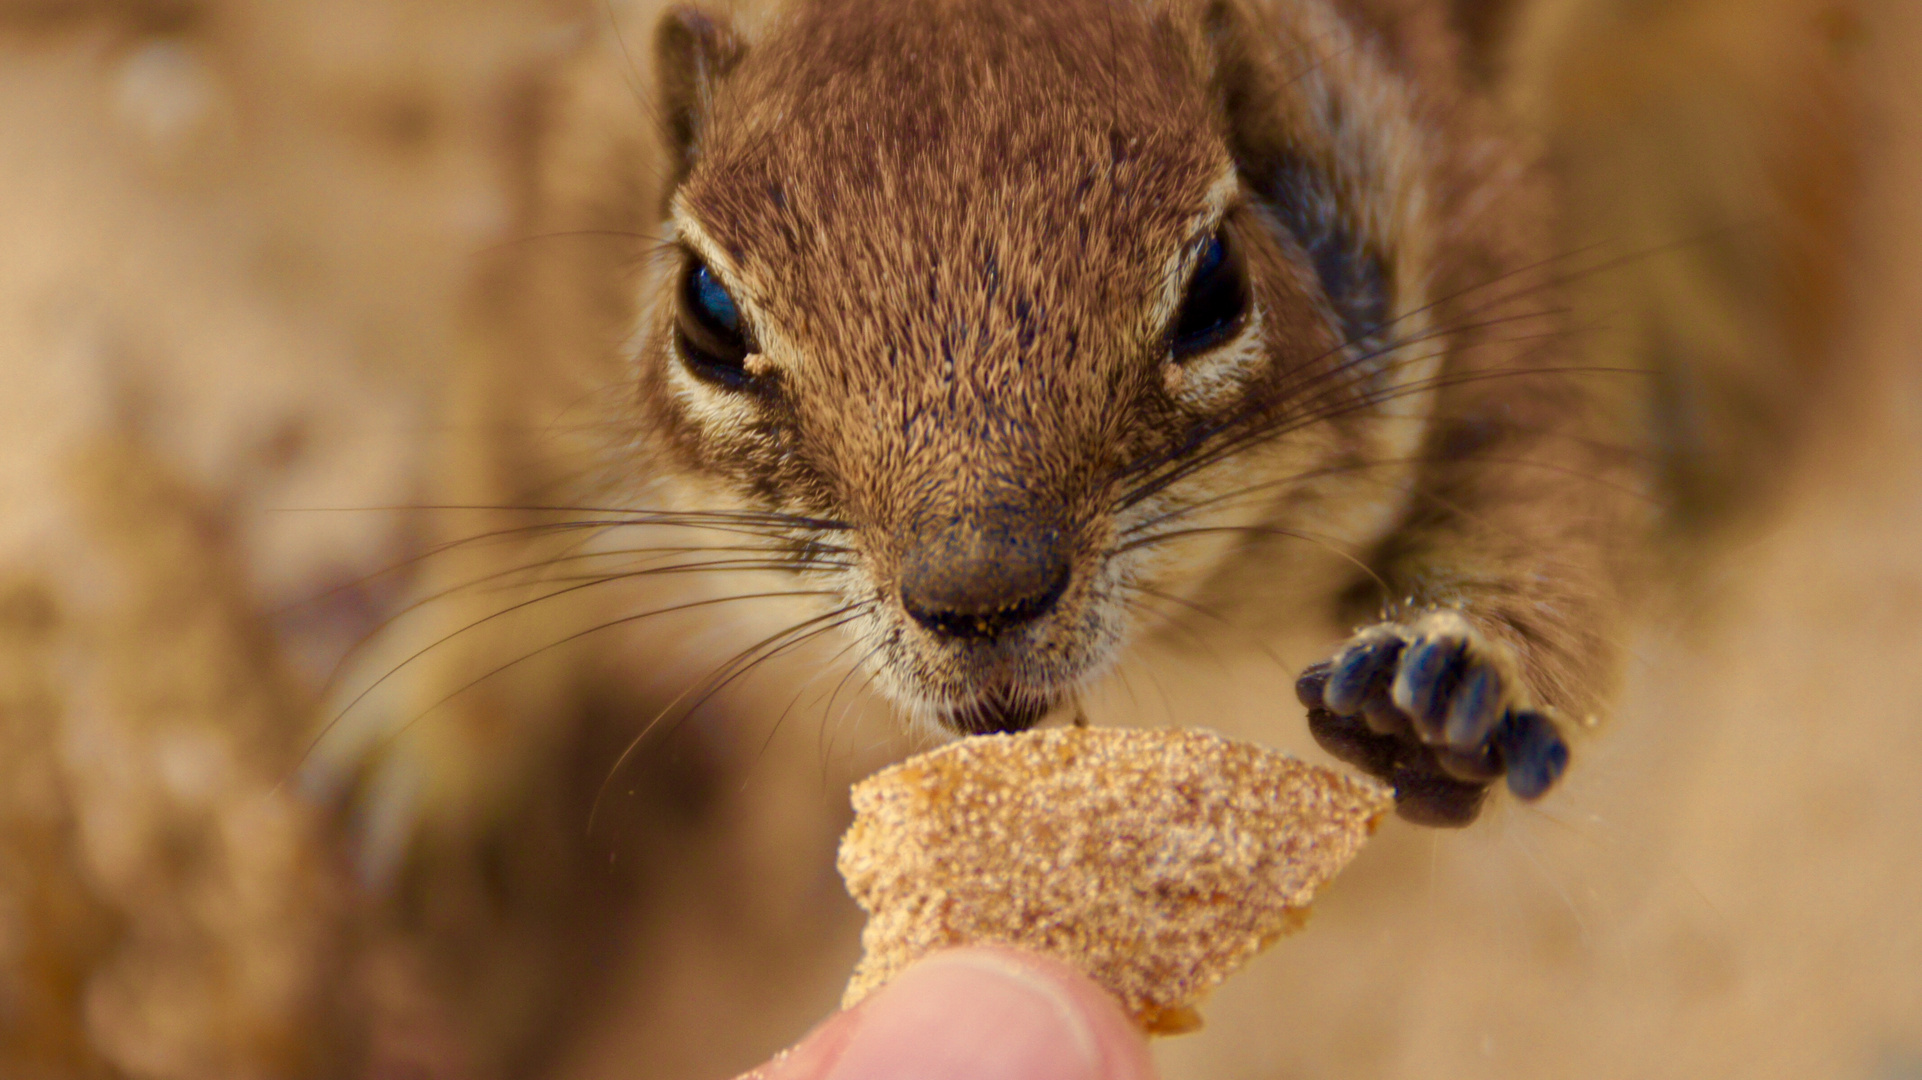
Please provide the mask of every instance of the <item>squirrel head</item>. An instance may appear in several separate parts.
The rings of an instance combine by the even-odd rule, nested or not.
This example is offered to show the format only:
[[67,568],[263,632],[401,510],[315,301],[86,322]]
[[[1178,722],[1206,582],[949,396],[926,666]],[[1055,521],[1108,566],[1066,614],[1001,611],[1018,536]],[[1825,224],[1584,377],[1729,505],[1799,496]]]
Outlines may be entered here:
[[[797,0],[757,21],[679,8],[660,25],[655,54],[671,178],[664,212],[672,247],[652,278],[635,351],[642,409],[665,454],[738,504],[817,523],[798,543],[830,543],[843,555],[824,575],[843,599],[877,685],[920,717],[961,732],[1024,728],[1113,661],[1150,594],[1186,594],[1276,521],[1277,508],[1328,500],[1342,463],[1386,457],[1420,437],[1419,423],[1383,423],[1385,413],[1415,415],[1437,351],[1406,345],[1421,334],[1427,176],[1408,86],[1343,19],[1322,5],[1071,0]],[[1331,529],[1378,530],[1380,514],[1360,511]]]

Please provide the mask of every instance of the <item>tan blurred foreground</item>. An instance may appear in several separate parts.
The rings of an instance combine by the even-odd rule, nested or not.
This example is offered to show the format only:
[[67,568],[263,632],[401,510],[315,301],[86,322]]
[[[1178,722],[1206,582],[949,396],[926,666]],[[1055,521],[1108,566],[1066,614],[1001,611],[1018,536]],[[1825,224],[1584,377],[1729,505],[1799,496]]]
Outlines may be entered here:
[[[838,1001],[860,926],[831,868],[849,780],[903,750],[880,708],[850,711],[831,680],[777,726],[806,667],[769,674],[723,702],[727,718],[650,746],[615,788],[611,825],[586,833],[586,806],[651,700],[677,692],[699,654],[620,653],[565,699],[499,697],[455,733],[423,724],[420,747],[516,739],[515,712],[585,717],[562,751],[501,754],[526,775],[449,767],[429,805],[482,808],[422,827],[404,868],[363,887],[383,841],[377,800],[314,802],[286,782],[323,719],[319,678],[407,594],[408,580],[362,578],[463,528],[425,511],[311,512],[453,503],[489,482],[467,453],[488,423],[566,416],[594,379],[544,353],[611,341],[591,298],[529,301],[504,263],[575,259],[530,201],[553,145],[538,135],[567,105],[552,72],[644,44],[651,13],[623,6],[625,40],[605,33],[610,9],[589,3],[233,0],[205,5],[0,1],[0,793],[0,1077],[729,1077],[797,1036]],[[1732,444],[1774,504],[1691,557],[1677,598],[1650,611],[1622,714],[1583,746],[1566,788],[1536,808],[1507,807],[1460,835],[1390,825],[1318,906],[1315,919],[1216,995],[1202,1033],[1158,1046],[1170,1080],[1306,1077],[1915,1077],[1922,1071],[1922,378],[1922,8],[1896,0],[1857,13],[1843,4],[1690,0],[1656,16],[1625,0],[1548,4],[1541,23],[1579,43],[1536,101],[1593,229],[1693,235],[1692,198],[1743,206],[1741,118],[1787,141],[1784,220],[1829,223],[1807,250],[1847,252],[1835,277],[1789,272],[1767,321],[1715,322],[1743,305],[1690,296],[1656,264],[1606,300],[1677,334],[1682,352],[1736,365],[1801,421],[1798,438]],[[1194,721],[1315,755],[1275,659],[1167,647],[1089,706],[1099,723]],[[1868,103],[1857,131],[1796,115],[1803,39],[1830,51]],[[1827,156],[1829,138],[1867,147],[1840,221],[1803,206],[1795,162]],[[562,328],[533,334],[499,312],[519,301]],[[1679,486],[1713,504],[1725,463]],[[1281,658],[1298,665],[1330,640],[1307,632]],[[507,410],[488,403],[559,373]],[[1746,261],[1715,280],[1750,288]]]

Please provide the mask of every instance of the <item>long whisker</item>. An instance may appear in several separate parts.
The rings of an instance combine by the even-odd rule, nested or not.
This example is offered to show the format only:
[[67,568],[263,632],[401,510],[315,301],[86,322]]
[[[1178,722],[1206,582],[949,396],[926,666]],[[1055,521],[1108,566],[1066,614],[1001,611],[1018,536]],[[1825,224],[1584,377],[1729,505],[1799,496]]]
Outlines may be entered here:
[[755,643],[736,653],[699,683],[691,685],[671,700],[646,723],[616,758],[603,781],[590,808],[586,824],[587,832],[591,835],[598,812],[608,789],[626,763],[663,719],[676,711],[682,702],[705,687],[714,687],[707,693],[703,693],[689,710],[697,709],[709,696],[731,682],[734,676],[726,674],[751,657],[772,646],[778,648],[783,640],[797,634],[805,635],[808,629],[826,623],[831,624],[825,629],[832,629],[856,618],[865,610],[865,605],[854,604],[844,606],[786,628]]
[[[778,648],[763,655],[729,678],[728,682],[744,676],[760,665],[768,662],[783,654],[800,648],[828,633],[838,629],[859,618],[863,612],[858,612],[844,619],[812,630],[790,642],[785,643]],[[757,754],[757,761],[765,755],[789,712],[800,695],[798,691],[796,696],[777,718]],[[713,694],[725,688],[727,683],[722,683],[683,713],[683,723]],[[859,642],[851,642],[832,658],[837,660],[853,648]],[[811,684],[818,675],[809,679],[804,686]]]
[[[714,572],[767,572],[840,571],[848,569],[850,564],[837,562],[796,560],[784,558],[741,558],[659,566],[596,574],[587,573],[570,575],[545,576],[540,579],[542,584],[596,584],[672,574],[696,574]],[[495,591],[503,591],[519,587],[518,582],[499,585]]]
[[816,686],[826,670],[839,663],[842,658],[859,646],[859,639],[850,641],[825,660],[822,670],[817,671],[802,682],[788,703],[777,717],[756,757],[757,762],[765,756],[775,736],[787,718],[799,704],[808,691]]
[[675,511],[645,508],[567,505],[563,504],[401,504],[341,507],[287,507],[269,508],[272,513],[365,513],[422,511],[441,512],[496,512],[580,514],[645,519],[662,523],[673,523],[683,521],[759,522],[789,528],[828,531],[847,531],[853,527],[846,522],[771,511],[739,510],[713,511]]
[[429,653],[482,626],[529,607],[611,582],[675,573],[705,572],[746,568],[787,569],[792,563],[781,563],[770,566],[745,560],[717,560],[704,563],[650,568],[624,573],[595,576],[507,606],[467,624],[413,652],[378,677],[345,705],[328,724],[329,729],[368,696],[393,677]]
[[1366,562],[1350,552],[1343,551],[1328,538],[1278,527],[1257,525],[1229,526],[1223,525],[1179,529],[1129,541],[1112,550],[1111,555],[1117,555],[1184,537],[1233,533],[1272,536],[1294,539],[1313,544],[1326,550],[1354,566],[1385,590],[1389,590],[1387,584]]
[[[1126,539],[1155,527],[1211,509],[1222,509],[1262,494],[1334,476],[1353,475],[1373,469],[1425,463],[1434,460],[1424,454],[1401,457],[1386,458],[1328,466],[1252,484],[1169,510],[1121,530],[1118,537]],[[1630,498],[1652,505],[1659,501],[1646,493],[1568,466],[1522,458],[1463,455],[1449,459],[1458,462],[1474,462],[1537,469],[1597,484]],[[1416,494],[1447,510],[1472,518],[1472,512],[1432,492],[1416,490]]]
[[[509,669],[554,649],[599,632],[634,623],[653,617],[727,603],[758,599],[833,596],[838,594],[830,590],[786,590],[706,598],[655,609],[610,620],[571,634],[526,653],[471,680],[437,700],[379,742],[381,748],[390,745],[415,723],[469,690]],[[304,762],[348,713],[354,703],[335,715],[309,743],[299,757]],[[355,698],[356,704],[371,691],[371,687]],[[391,670],[382,680],[392,674]]]
[[1255,645],[1260,653],[1291,679],[1296,673],[1296,669],[1270,648],[1266,639],[1259,635],[1251,634],[1245,629],[1206,605],[1190,601],[1176,595],[1149,587],[1136,585],[1136,591],[1161,601],[1178,604],[1212,620]]
[[[1499,286],[1520,276],[1563,263],[1609,246],[1609,241],[1596,241],[1512,269],[1475,284],[1444,295],[1346,340],[1323,354],[1317,360],[1364,343],[1368,337],[1380,334],[1397,325],[1483,290]],[[1551,289],[1559,288],[1640,261],[1710,240],[1727,230],[1713,229],[1698,234],[1630,251],[1588,267],[1485,300],[1464,312],[1465,316]]]
[[332,508],[268,508],[270,513],[337,513],[434,511],[501,512],[544,512],[598,514],[604,517],[554,522],[540,522],[491,530],[439,544],[357,579],[278,610],[276,614],[284,614],[413,567],[426,560],[460,548],[491,541],[549,533],[647,526],[699,529],[732,533],[779,541],[793,541],[792,532],[813,530],[827,532],[842,531],[843,527],[834,522],[751,512],[684,512],[555,506],[439,505]]
[[[1301,367],[1312,376],[1289,385],[1289,392],[1295,396],[1320,385],[1329,387],[1321,396],[1340,392],[1345,386],[1340,381],[1354,374],[1368,379],[1407,364],[1406,360],[1378,369],[1372,366],[1374,361],[1465,332],[1494,330],[1566,315],[1566,309],[1544,308],[1508,315],[1436,325],[1413,335],[1385,340],[1381,344],[1358,351],[1340,363],[1328,368],[1319,368],[1319,362],[1340,350],[1328,352]],[[1571,333],[1573,328],[1559,327],[1537,336],[1553,338]],[[1512,343],[1526,338],[1511,335],[1482,343],[1487,345]],[[1448,355],[1447,348],[1411,358],[1416,361]],[[1472,308],[1465,316],[1476,314]]]
[[1251,428],[1217,447],[1189,459],[1174,462],[1166,472],[1149,478],[1117,500],[1119,508],[1133,506],[1172,485],[1241,452],[1267,444],[1286,435],[1338,417],[1439,388],[1507,378],[1530,376],[1587,374],[1651,375],[1647,369],[1585,365],[1576,366],[1509,368],[1440,376],[1415,382],[1324,410],[1285,417],[1273,425]]
[[[1149,474],[1121,501],[1124,508],[1165,487],[1165,478],[1190,475],[1200,461],[1206,463],[1249,444],[1265,442],[1314,423],[1354,411],[1373,408],[1404,397],[1451,385],[1481,372],[1453,375],[1446,373],[1350,399],[1343,399],[1337,386],[1308,400],[1313,408],[1270,415],[1266,401],[1236,413],[1192,435],[1180,445],[1123,472],[1123,476],[1145,472]],[[1400,356],[1387,371],[1399,366],[1409,366],[1448,355],[1445,348],[1421,354]],[[1498,369],[1514,374],[1551,374],[1551,370],[1537,367]],[[1374,373],[1345,364],[1343,369],[1356,372],[1358,382]],[[1531,336],[1539,340],[1551,341],[1560,337],[1562,332]],[[1226,442],[1204,451],[1211,439],[1226,437]]]
[[[711,529],[768,540],[777,545],[792,545],[797,569],[815,554],[850,554],[852,549],[772,532],[726,528],[690,521],[679,514],[671,520],[568,522],[538,524],[497,530],[441,545],[419,555],[280,610],[282,615],[398,572],[424,560],[481,540],[585,529],[601,532],[619,528],[654,525]],[[332,691],[351,660],[400,620],[431,603],[484,583],[562,563],[628,554],[676,551],[692,552],[713,551],[723,552],[774,551],[766,546],[689,546],[678,548],[622,549],[561,555],[490,574],[417,598],[384,618],[340,655],[319,689],[322,696]],[[726,516],[703,513],[700,517],[713,518]],[[580,542],[592,542],[591,534]]]
[[[1391,337],[1376,346],[1363,348],[1370,340],[1402,323],[1476,291],[1496,285],[1518,275],[1563,259],[1558,256],[1496,276],[1486,282],[1444,296],[1335,344],[1302,364],[1305,370],[1315,370],[1322,361],[1344,352],[1360,349],[1358,353],[1339,364],[1289,388],[1290,394],[1296,394],[1319,383],[1331,382],[1348,374],[1365,371],[1368,365],[1383,356],[1435,338],[1468,330],[1484,329],[1567,313],[1562,309],[1541,309],[1479,322],[1463,321],[1491,307],[1523,298],[1554,284],[1529,286],[1519,291],[1491,298],[1463,312],[1455,322],[1434,327],[1413,336]],[[1418,359],[1426,359],[1445,354],[1444,350]],[[1250,417],[1230,418],[1229,425]],[[1601,245],[1575,250],[1577,254]]]
[[[1493,297],[1462,313],[1468,315],[1523,298],[1531,294],[1553,288],[1709,239],[1716,233],[1712,231],[1702,236],[1689,237],[1631,252],[1534,284]],[[1412,317],[1540,268],[1569,260],[1607,245],[1597,243],[1513,269],[1480,283],[1437,298],[1421,306],[1335,346],[1316,360],[1362,345],[1366,340]],[[1476,327],[1458,322],[1406,338],[1392,340],[1377,348],[1369,349],[1294,389],[1298,392],[1319,382],[1331,382],[1388,352],[1404,349],[1411,343]],[[1184,461],[1198,448],[1193,438],[1184,445],[1131,467],[1123,475],[1158,469],[1162,465]],[[1200,433],[1202,443],[1229,430],[1261,421],[1258,414],[1233,417],[1213,430]],[[1487,321],[1487,325],[1528,320],[1561,313],[1558,309],[1545,309]],[[1144,481],[1136,491],[1150,494],[1166,485]],[[1529,371],[1549,375],[1550,369],[1534,368]],[[1569,330],[1543,336],[1553,338]],[[1372,407],[1376,401],[1354,407]],[[1432,359],[1434,353],[1420,359]]]
[[[323,696],[334,683],[346,661],[403,618],[441,600],[497,582],[506,582],[500,587],[510,588],[522,583],[508,580],[565,564],[640,555],[650,560],[696,554],[717,553],[762,554],[779,568],[806,569],[846,569],[852,564],[812,556],[804,546],[789,554],[767,545],[680,545],[580,552],[550,557],[485,574],[418,597],[376,624],[368,634],[351,646],[322,686]],[[548,584],[595,579],[614,579],[608,575],[581,575],[566,577],[542,575],[538,580]],[[848,550],[836,547],[821,547],[812,549],[831,554]]]
[[[667,546],[633,547],[577,552],[542,559],[487,574],[437,592],[426,599],[441,599],[460,591],[518,575],[531,575],[538,571],[574,563],[629,557],[652,560],[699,554],[760,554],[772,561],[788,559],[798,564],[845,567],[847,563],[820,557],[800,548],[785,552],[773,545],[675,545]],[[537,580],[554,581],[552,577],[542,576]],[[824,550],[821,554],[832,555],[834,550]]]
[[[823,721],[820,732],[825,734],[836,701],[851,679],[867,669],[869,663],[883,648],[885,644],[877,644],[864,653],[846,672],[830,694],[823,709]],[[817,754],[825,786],[828,760],[831,756],[834,741],[838,734],[829,737],[823,747],[817,733]],[[845,722],[846,711],[834,724],[837,728]]]
[[1225,626],[1232,627],[1232,622],[1207,606],[1164,591],[1136,584],[1132,587],[1133,591],[1167,603],[1171,603],[1211,619]]
[[1147,596],[1133,595],[1124,597],[1124,602],[1129,608],[1155,617],[1188,636],[1196,645],[1206,649],[1212,649],[1206,636],[1189,624],[1186,619],[1178,617],[1145,602],[1146,598],[1167,600],[1165,596],[1143,590],[1136,590]]

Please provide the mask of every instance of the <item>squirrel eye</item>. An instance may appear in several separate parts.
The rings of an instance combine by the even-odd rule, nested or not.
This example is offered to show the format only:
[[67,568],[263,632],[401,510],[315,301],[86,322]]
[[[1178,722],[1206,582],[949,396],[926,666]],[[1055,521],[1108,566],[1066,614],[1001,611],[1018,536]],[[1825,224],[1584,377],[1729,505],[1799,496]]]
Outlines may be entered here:
[[691,260],[680,290],[677,318],[677,334],[681,353],[690,370],[700,377],[730,388],[744,387],[751,378],[744,363],[753,348],[745,333],[738,304],[705,263],[697,259]]
[[1224,342],[1242,325],[1250,302],[1248,284],[1240,254],[1229,242],[1225,232],[1219,232],[1204,242],[1181,306],[1170,331],[1170,350],[1174,361],[1180,361]]

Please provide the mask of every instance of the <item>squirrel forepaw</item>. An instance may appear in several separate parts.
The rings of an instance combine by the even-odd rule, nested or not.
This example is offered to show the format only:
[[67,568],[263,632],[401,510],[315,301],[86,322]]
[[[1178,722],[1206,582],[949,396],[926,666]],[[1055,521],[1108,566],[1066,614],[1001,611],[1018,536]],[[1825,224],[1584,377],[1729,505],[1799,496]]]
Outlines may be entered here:
[[1309,711],[1310,731],[1327,751],[1393,784],[1399,814],[1413,823],[1461,827],[1475,820],[1490,784],[1504,777],[1514,794],[1529,800],[1541,797],[1560,777],[1569,760],[1568,745],[1548,711],[1526,706],[1515,657],[1509,647],[1482,634],[1459,611],[1437,608],[1406,622],[1383,622],[1358,632],[1333,659],[1309,667],[1299,678],[1296,692]]

